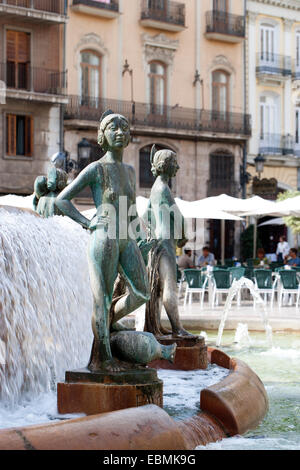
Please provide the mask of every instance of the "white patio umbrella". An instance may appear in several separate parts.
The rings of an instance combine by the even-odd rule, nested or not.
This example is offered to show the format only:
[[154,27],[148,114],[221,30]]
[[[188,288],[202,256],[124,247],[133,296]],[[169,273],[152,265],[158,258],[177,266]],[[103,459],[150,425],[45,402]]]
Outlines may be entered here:
[[285,225],[284,220],[281,218],[275,218],[271,219],[258,225],[258,227],[273,225]]

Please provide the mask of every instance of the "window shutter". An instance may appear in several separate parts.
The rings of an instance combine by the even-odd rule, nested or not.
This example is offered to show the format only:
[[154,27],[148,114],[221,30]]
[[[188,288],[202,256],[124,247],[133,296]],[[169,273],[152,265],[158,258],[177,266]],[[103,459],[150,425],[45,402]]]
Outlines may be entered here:
[[17,54],[17,58],[18,62],[25,63],[29,62],[30,58],[30,54],[29,45],[30,41],[29,40],[29,34],[22,32],[18,32]]
[[7,55],[7,61],[14,62],[16,61],[17,55],[17,32],[15,31],[7,31],[6,37]]
[[16,155],[16,116],[14,115],[7,115],[7,121],[6,119],[7,124],[6,129],[6,149],[7,155]]
[[32,156],[33,150],[33,121],[32,117],[28,116],[26,116],[25,119],[25,155],[28,156]]
[[7,61],[12,62],[17,62],[26,63],[30,61],[30,34],[24,32],[14,31],[7,31],[6,38]]

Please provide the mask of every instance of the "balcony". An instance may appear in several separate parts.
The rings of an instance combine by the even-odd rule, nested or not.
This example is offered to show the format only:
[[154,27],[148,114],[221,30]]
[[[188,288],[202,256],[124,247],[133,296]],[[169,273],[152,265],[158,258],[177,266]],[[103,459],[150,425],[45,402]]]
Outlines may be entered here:
[[3,15],[8,19],[14,19],[16,16],[21,17],[23,22],[31,22],[56,23],[58,24],[67,22],[67,18],[65,10],[64,0],[0,0],[0,14]]
[[256,71],[257,77],[262,81],[280,81],[285,80],[292,75],[291,57],[272,53],[270,52],[257,53]]
[[251,136],[251,127],[250,116],[242,113],[222,113],[217,111],[201,110],[190,108],[152,105],[144,103],[133,103],[129,101],[123,101],[103,99],[88,98],[81,98],[78,96],[69,96],[69,102],[65,109],[65,120],[69,120],[84,121],[84,126],[89,121],[93,121],[97,124],[102,113],[108,109],[112,109],[116,112],[127,116],[131,122],[132,126],[137,127],[170,130],[176,131],[178,133],[181,131],[194,133],[216,133],[240,136]]
[[185,30],[185,4],[174,2],[168,0],[164,1],[152,0],[141,0],[141,25],[145,27],[149,27],[161,30],[164,30],[172,32],[179,32]]
[[212,40],[216,40],[225,42],[238,43],[243,41],[245,37],[245,17],[232,14],[225,12],[215,10],[206,13],[206,38]]
[[119,13],[119,0],[73,0],[73,3],[71,7],[72,11],[85,14],[111,19],[118,17]]
[[[6,86],[6,97],[11,98],[37,100],[37,101],[66,102],[65,92],[66,72],[55,71],[41,68],[33,67],[29,64],[0,63],[0,80],[4,82]],[[55,99],[54,96],[63,98],[60,100]]]
[[266,155],[276,155],[281,156],[279,155],[291,156],[295,154],[295,146],[293,137],[290,135],[270,134],[266,134],[260,136],[259,145],[259,153]]

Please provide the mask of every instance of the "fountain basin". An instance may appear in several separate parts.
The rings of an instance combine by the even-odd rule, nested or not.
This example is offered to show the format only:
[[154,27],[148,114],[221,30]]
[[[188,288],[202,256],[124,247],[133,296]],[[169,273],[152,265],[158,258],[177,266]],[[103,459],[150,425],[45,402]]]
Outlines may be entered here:
[[208,359],[213,363],[226,368],[230,371],[228,376],[217,384],[202,390],[200,402],[200,413],[184,421],[176,422],[163,410],[155,405],[149,405],[137,407],[44,425],[7,429],[0,431],[0,449],[21,450],[80,450],[190,450],[200,445],[205,445],[236,434],[241,434],[254,427],[263,419],[268,407],[268,401],[266,392],[262,383],[255,373],[243,361],[232,359],[220,350],[208,348]]

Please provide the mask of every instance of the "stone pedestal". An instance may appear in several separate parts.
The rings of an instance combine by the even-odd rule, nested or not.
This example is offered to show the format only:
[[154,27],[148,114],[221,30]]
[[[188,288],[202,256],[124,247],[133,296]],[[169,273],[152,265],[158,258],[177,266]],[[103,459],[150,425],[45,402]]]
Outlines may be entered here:
[[207,368],[208,364],[207,348],[203,337],[189,337],[175,338],[171,336],[165,336],[157,337],[157,339],[161,344],[168,345],[176,342],[177,346],[174,363],[172,364],[165,360],[160,360],[154,361],[148,365],[157,369],[189,370],[196,370],[201,369],[205,370]]
[[76,371],[67,371],[65,377],[65,382],[57,384],[57,394],[58,412],[62,414],[83,413],[91,415],[151,404],[163,407],[163,382],[159,380],[155,369],[145,368],[116,373],[98,372],[92,372],[88,369],[84,369]]

